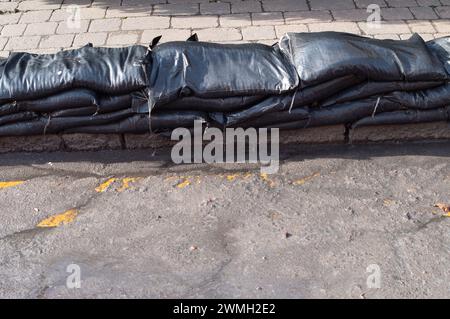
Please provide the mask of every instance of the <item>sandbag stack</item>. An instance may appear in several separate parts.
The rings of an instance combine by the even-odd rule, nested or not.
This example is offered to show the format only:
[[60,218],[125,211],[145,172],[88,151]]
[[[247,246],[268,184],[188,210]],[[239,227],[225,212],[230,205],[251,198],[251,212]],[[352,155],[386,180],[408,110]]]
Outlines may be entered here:
[[6,60],[0,61],[0,136],[31,135],[54,133],[138,133],[170,131],[178,127],[192,127],[196,119],[216,127],[275,127],[289,129],[339,124],[355,127],[369,125],[427,122],[448,120],[450,115],[450,37],[425,42],[417,33],[407,40],[378,40],[345,33],[321,32],[317,33],[288,33],[274,46],[259,44],[222,44],[193,41],[178,41],[157,45],[155,40],[150,48],[136,45],[124,48],[98,48],[88,45],[79,49],[41,55],[26,53],[12,53]]
[[[40,55],[20,52],[11,54],[8,59],[0,62],[0,136],[34,135],[65,132],[72,133],[123,133],[127,132],[140,133],[149,132],[149,114],[147,93],[148,71],[151,66],[148,62],[148,51],[146,47],[137,45],[123,48],[98,48],[88,45],[79,49]],[[174,112],[161,113],[157,112],[152,120],[155,128],[169,129],[181,126],[192,126],[195,119],[204,120],[204,116],[198,112],[188,112],[184,115]]]
[[345,124],[354,127],[366,125],[397,124],[449,120],[450,88],[448,81],[449,73],[450,38],[444,38],[425,43],[419,35],[415,34],[408,40],[376,40],[345,33],[324,32],[320,33],[288,33],[280,40],[279,47],[289,58],[296,69],[300,79],[300,85],[295,91],[281,96],[272,96],[261,102],[241,111],[224,114],[218,113],[212,117],[226,126],[234,126],[277,127],[281,129],[289,129],[338,124]]

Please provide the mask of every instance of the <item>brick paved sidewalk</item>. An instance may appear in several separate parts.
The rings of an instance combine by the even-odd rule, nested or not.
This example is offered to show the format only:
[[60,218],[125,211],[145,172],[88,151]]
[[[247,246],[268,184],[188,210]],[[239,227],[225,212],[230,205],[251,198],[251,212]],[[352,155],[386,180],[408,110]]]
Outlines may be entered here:
[[[342,31],[382,38],[407,38],[414,32],[420,33],[426,40],[450,34],[450,0],[255,0],[229,0],[219,1],[197,0],[24,0],[0,0],[0,56],[7,56],[10,51],[30,51],[38,53],[54,52],[62,48],[75,48],[90,42],[98,46],[119,46],[137,43],[148,44],[156,35],[163,35],[163,41],[184,40],[195,32],[199,35],[200,40],[234,43],[250,42],[273,43],[283,34],[289,31],[310,32],[327,30]],[[368,28],[366,22],[369,15],[366,8],[371,4],[377,4],[381,9],[382,23],[379,28]],[[81,18],[77,24],[73,17]]]

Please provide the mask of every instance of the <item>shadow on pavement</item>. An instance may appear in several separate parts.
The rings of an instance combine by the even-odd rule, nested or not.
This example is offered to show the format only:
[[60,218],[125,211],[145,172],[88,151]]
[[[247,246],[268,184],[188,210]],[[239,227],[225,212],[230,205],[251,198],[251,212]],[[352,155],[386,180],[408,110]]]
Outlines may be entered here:
[[[9,153],[0,155],[0,166],[37,165],[51,163],[79,163],[114,164],[139,162],[150,163],[156,168],[180,167],[180,169],[194,169],[206,166],[215,167],[226,169],[229,167],[234,170],[244,169],[250,167],[255,168],[255,165],[245,164],[220,164],[216,165],[204,164],[187,164],[177,165],[173,163],[170,157],[170,148],[155,151],[151,149],[145,150],[125,150],[107,151],[73,152],[31,153]],[[395,144],[391,143],[356,145],[280,145],[280,158],[281,162],[297,162],[309,159],[315,159],[319,158],[328,159],[352,159],[361,160],[380,157],[419,156],[427,156],[450,157],[450,141],[431,141],[427,142],[408,142]]]

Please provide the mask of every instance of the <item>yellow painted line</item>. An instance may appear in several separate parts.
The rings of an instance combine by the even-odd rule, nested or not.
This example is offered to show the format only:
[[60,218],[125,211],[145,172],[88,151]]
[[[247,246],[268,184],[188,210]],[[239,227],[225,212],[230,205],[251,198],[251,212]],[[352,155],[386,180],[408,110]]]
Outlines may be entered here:
[[310,180],[321,175],[318,172],[313,174],[309,176],[307,176],[305,177],[300,179],[293,182],[293,185],[303,185]]
[[75,209],[71,209],[64,212],[65,213],[55,215],[47,218],[43,220],[39,223],[38,222],[37,227],[45,228],[52,227],[57,227],[61,225],[61,224],[65,225],[70,223],[74,221],[79,212],[79,211]]
[[270,187],[274,187],[275,186],[275,182],[273,180],[269,179],[268,174],[266,173],[261,173],[260,175],[261,179],[267,183]]
[[136,177],[126,177],[121,179],[122,183],[122,186],[116,191],[120,192],[124,191],[130,188],[130,183],[133,183],[137,181],[142,178]]
[[8,181],[6,182],[0,182],[0,189],[8,188],[20,185],[24,183],[26,181]]
[[228,181],[233,181],[240,175],[238,174],[233,174],[231,175],[227,175],[226,178]]
[[246,179],[247,179],[253,176],[253,174],[249,172],[248,172],[244,174],[243,178]]
[[449,204],[437,203],[439,204],[435,204],[434,207],[436,207],[442,210],[445,213],[441,216],[450,217],[450,206]]
[[111,178],[101,184],[97,187],[95,188],[96,192],[101,192],[99,193],[106,191],[110,185],[114,183],[117,179],[118,178]]
[[185,180],[177,184],[176,187],[181,189],[186,187],[190,185],[191,183],[189,179],[185,179]]

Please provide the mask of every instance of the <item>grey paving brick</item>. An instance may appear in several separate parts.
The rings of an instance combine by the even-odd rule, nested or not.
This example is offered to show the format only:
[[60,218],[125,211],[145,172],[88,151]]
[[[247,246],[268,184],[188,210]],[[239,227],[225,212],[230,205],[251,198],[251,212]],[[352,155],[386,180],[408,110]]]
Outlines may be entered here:
[[66,48],[71,46],[75,35],[65,34],[63,35],[55,35],[43,36],[40,42],[39,47],[40,48]]
[[275,30],[273,26],[260,26],[258,27],[254,26],[252,27],[248,27],[242,28],[242,33],[244,41],[245,40],[260,40],[275,39],[276,37]]
[[134,30],[153,29],[157,28],[158,29],[162,29],[170,27],[170,17],[151,16],[146,17],[136,17],[126,18],[122,20],[122,30]]
[[19,36],[23,34],[27,25],[25,24],[12,24],[10,25],[6,25],[2,28],[1,35],[5,37]]
[[24,50],[37,48],[41,37],[39,36],[24,36],[20,37],[10,37],[5,47],[6,50],[12,50],[10,51],[20,50]]
[[289,12],[294,11],[305,11],[309,10],[308,4],[307,4],[306,0],[263,0],[263,5],[264,11],[285,11]]
[[120,30],[120,27],[122,23],[122,20],[118,18],[107,18],[109,19],[104,19],[92,20],[89,27],[89,32],[97,32],[112,31],[116,31]]

